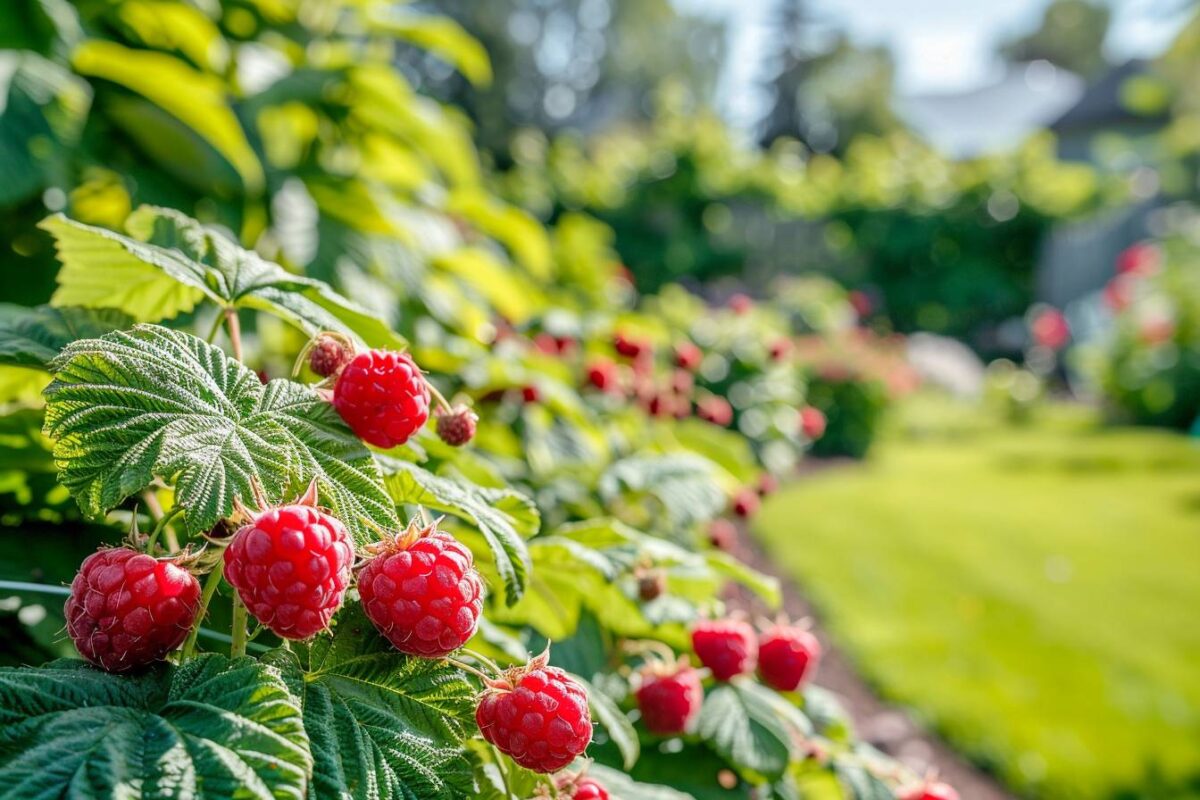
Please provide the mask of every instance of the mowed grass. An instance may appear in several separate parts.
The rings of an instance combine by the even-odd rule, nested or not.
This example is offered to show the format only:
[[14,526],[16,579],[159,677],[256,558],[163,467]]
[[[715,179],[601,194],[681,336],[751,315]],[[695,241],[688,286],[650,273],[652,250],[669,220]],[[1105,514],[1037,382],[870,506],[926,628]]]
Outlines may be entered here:
[[829,468],[771,497],[755,523],[758,536],[783,571],[795,577],[817,606],[835,637],[884,696],[910,706],[965,754],[996,771],[1015,791],[1037,798],[1200,798],[1200,444],[1183,436],[1142,429],[1104,430],[1075,410],[1050,409],[1025,428],[982,423],[947,406],[917,405],[908,411],[925,420],[924,435],[891,432],[865,464]]

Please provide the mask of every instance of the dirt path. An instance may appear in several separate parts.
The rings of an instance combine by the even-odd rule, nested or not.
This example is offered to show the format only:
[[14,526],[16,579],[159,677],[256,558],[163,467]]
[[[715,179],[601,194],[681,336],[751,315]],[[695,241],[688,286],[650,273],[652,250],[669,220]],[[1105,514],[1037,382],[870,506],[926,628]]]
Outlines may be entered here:
[[[759,544],[743,527],[732,553],[762,572],[775,575],[780,579],[786,614],[795,619],[809,617],[814,621],[813,630],[824,647],[824,655],[815,683],[837,694],[854,721],[861,738],[922,774],[932,769],[945,781],[956,787],[963,800],[1014,800],[1014,796],[997,784],[995,780],[958,755],[936,736],[918,726],[904,710],[883,701],[859,675],[848,658],[831,640],[818,615],[793,581],[779,574]],[[732,605],[739,606],[753,615],[763,613],[761,606],[748,592],[741,590],[729,598]]]

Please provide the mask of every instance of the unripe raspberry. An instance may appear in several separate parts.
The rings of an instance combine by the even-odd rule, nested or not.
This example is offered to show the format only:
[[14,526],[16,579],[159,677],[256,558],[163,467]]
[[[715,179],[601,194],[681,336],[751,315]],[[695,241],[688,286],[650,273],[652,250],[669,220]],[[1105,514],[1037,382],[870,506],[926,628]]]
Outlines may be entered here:
[[776,625],[761,634],[759,640],[758,671],[766,684],[779,691],[794,691],[813,676],[818,666],[822,651],[820,643],[811,632],[800,627],[785,625]]
[[478,417],[471,409],[463,405],[456,405],[447,412],[438,412],[437,417],[436,428],[439,438],[444,442],[452,446],[461,446],[472,440],[476,432]]
[[751,625],[739,620],[705,620],[696,623],[692,631],[692,641],[693,649],[703,665],[710,669],[714,678],[720,681],[727,681],[736,676],[753,670],[757,659],[757,639]]
[[381,448],[389,448],[403,444],[426,423],[429,415],[430,395],[429,385],[408,353],[380,350],[373,350],[358,354],[344,367],[334,387],[333,405],[343,419],[360,439]]
[[684,370],[693,371],[698,368],[703,358],[703,353],[699,347],[691,342],[681,342],[674,347],[674,362],[676,366]]
[[709,543],[715,548],[725,551],[731,550],[736,542],[738,532],[737,527],[731,520],[724,518],[713,519],[709,525],[708,534]]
[[326,628],[333,615],[341,605],[350,580],[353,552],[350,536],[340,521],[316,507],[315,483],[300,502],[258,512],[234,536],[224,555],[224,573],[251,615],[281,638],[298,640],[308,638]]
[[358,587],[365,613],[379,631],[402,653],[429,658],[443,657],[464,645],[475,634],[482,611],[484,598],[483,583],[474,567],[472,552],[448,534],[430,526],[423,529],[414,519],[406,532],[372,547],[376,554],[359,573]]
[[699,672],[688,664],[686,658],[675,664],[656,663],[648,665],[641,671],[641,683],[636,692],[636,698],[643,724],[649,732],[662,736],[675,736],[686,732],[700,711],[704,697]]
[[732,509],[737,516],[745,519],[751,517],[758,511],[760,504],[760,498],[756,491],[747,487],[738,491],[733,500]]
[[897,796],[899,800],[959,800],[959,795],[955,789],[947,784],[935,781],[927,781],[900,791]]
[[823,412],[812,406],[804,406],[800,411],[800,426],[801,432],[807,439],[814,440],[821,438],[825,432],[826,426],[826,418]]
[[72,583],[64,611],[68,633],[80,654],[90,662],[109,672],[126,672],[162,659],[182,643],[195,623],[201,591],[198,579],[172,559],[157,559],[127,547],[99,550],[85,559]]
[[710,395],[697,403],[697,411],[700,418],[717,425],[724,427],[728,426],[733,420],[733,408],[725,398],[715,395]]
[[309,352],[309,364],[312,371],[319,376],[326,377],[336,375],[354,356],[353,350],[349,346],[349,342],[338,336],[322,334],[313,344]]
[[510,757],[519,765],[536,772],[551,773],[563,768],[585,751],[591,740],[592,726],[586,689],[562,670],[547,665],[548,653],[533,659],[526,665],[507,670],[501,678],[490,682],[476,708],[476,721],[484,738]]
[[571,800],[609,800],[610,796],[607,791],[599,782],[592,778],[583,778],[575,784],[573,792],[570,796]]

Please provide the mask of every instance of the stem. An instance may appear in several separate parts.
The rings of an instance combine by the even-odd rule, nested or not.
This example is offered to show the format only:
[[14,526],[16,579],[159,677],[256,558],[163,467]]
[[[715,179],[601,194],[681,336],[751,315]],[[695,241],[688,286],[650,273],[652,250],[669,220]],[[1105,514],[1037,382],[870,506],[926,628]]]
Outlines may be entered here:
[[72,590],[68,587],[17,581],[0,580],[0,590],[58,595],[69,596]]
[[485,685],[494,680],[493,676],[488,675],[475,667],[453,658],[446,658],[447,663],[472,674],[484,681]]
[[243,354],[241,336],[240,322],[236,309],[228,306],[225,310],[225,317],[234,357],[240,362],[243,361]]
[[502,668],[498,666],[496,662],[486,656],[471,649],[463,647],[460,651],[462,654],[474,659],[490,669],[494,670],[498,674],[503,672]]
[[247,609],[235,591],[233,601],[231,640],[231,658],[237,658],[246,655],[247,637]]
[[[142,497],[152,517],[156,523],[156,528],[152,538],[159,533],[165,534],[166,547],[169,552],[174,553],[179,550],[179,543],[173,529],[163,527],[160,532],[159,528],[167,518],[159,501],[152,489],[147,489],[142,493]],[[175,509],[173,509],[173,517]]]
[[500,774],[506,800],[513,798],[513,794],[509,786],[507,770],[504,765],[503,761],[504,757],[495,745],[490,745],[493,752],[498,771]]
[[200,623],[206,615],[209,604],[221,581],[223,570],[219,567],[214,567],[206,578],[202,591],[201,602],[196,625],[188,636],[183,648],[181,661],[187,661],[194,653],[196,642],[200,627]]
[[212,344],[221,328],[221,326],[224,321],[224,313],[218,312],[215,318],[212,326],[205,340],[210,344]]
[[451,411],[451,406],[447,400],[432,382],[426,379],[426,383],[432,395],[437,402],[441,410],[447,413]]
[[[146,552],[153,556],[155,546],[160,535],[166,528],[167,524],[177,516],[182,513],[183,509],[179,506],[174,506],[172,510],[159,518],[154,529],[149,536],[146,549]],[[177,549],[177,545],[172,549]]]

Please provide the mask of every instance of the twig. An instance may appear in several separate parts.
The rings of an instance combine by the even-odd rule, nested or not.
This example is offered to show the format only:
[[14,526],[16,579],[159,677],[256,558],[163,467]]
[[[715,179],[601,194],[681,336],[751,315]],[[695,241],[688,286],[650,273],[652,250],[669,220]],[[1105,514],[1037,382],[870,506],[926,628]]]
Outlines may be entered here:
[[189,635],[184,645],[181,661],[185,661],[192,657],[195,649],[196,641],[200,628],[199,622],[204,619],[210,602],[221,581],[222,575],[222,570],[218,565],[208,574],[203,587],[199,612],[197,616],[197,623]]

